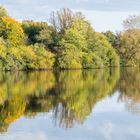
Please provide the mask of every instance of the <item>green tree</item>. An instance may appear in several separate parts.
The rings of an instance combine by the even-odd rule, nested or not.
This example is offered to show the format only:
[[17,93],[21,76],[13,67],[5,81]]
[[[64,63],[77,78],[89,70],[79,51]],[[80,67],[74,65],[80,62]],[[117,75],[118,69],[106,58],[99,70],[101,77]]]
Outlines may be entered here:
[[[102,34],[101,33],[97,33],[95,32],[88,40],[87,38],[87,43],[89,43],[88,46],[89,49],[88,52],[93,52],[94,55],[92,56],[94,56],[93,61],[95,62],[95,66],[93,67],[99,67],[114,66],[119,66],[119,57],[116,52],[115,50],[108,41],[106,37]],[[96,61],[97,59],[97,63]]]
[[27,43],[29,44],[42,43],[46,45],[47,45],[51,44],[52,40],[52,29],[53,31],[52,27],[49,26],[47,22],[37,22],[30,20],[32,21],[25,20],[27,21],[23,21],[22,24],[22,26],[27,37]]
[[[62,9],[62,10],[54,12],[53,11],[51,19],[52,27],[46,22],[35,22],[31,20],[29,21],[27,20],[22,22],[22,27],[19,22],[9,17],[4,16],[0,18],[0,38],[1,46],[0,68],[4,70],[10,70],[33,69],[51,69],[54,64],[54,57],[55,55],[55,66],[56,66],[62,69],[77,68],[99,68],[109,66],[119,66],[119,58],[114,49],[109,42],[108,38],[106,38],[103,34],[95,32],[91,25],[85,18],[82,14],[78,12],[74,13],[69,9]],[[109,38],[114,41],[111,33],[106,33]],[[27,39],[27,42],[24,41]]]
[[107,38],[108,42],[109,41],[112,46],[112,47],[116,47],[117,46],[119,42],[118,38],[118,34],[116,34],[110,31],[107,31],[103,33]]
[[[58,59],[56,60],[59,60],[56,64],[61,68],[62,65],[69,68],[95,68],[110,66],[119,66],[119,58],[115,50],[108,41],[106,37],[103,34],[95,32],[88,21],[86,21],[84,17],[81,15],[74,17],[69,28],[65,29],[61,38],[59,42],[58,52],[57,53]],[[72,66],[70,62],[78,62],[75,66],[75,67]],[[74,52],[75,50],[75,54]],[[69,67],[68,65],[69,63]]]

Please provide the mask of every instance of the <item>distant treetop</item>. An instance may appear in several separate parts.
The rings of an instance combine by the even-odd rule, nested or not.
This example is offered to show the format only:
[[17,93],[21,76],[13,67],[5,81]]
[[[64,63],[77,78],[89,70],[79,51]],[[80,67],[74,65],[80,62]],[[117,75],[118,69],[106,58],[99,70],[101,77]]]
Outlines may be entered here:
[[0,17],[8,16],[8,13],[6,9],[2,6],[0,6]]
[[123,25],[125,29],[131,29],[135,28],[136,29],[140,29],[140,14],[138,15],[130,15],[127,19],[123,21]]

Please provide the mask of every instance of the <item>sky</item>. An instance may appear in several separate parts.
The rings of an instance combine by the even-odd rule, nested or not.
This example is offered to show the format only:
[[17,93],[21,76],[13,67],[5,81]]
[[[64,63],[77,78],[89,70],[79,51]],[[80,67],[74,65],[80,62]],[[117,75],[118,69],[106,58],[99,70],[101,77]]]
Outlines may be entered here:
[[83,13],[88,21],[90,22],[95,30],[100,32],[110,30],[116,32],[114,31],[119,31],[123,29],[122,23],[124,19],[125,19],[130,15],[139,14],[140,12],[140,0],[0,0],[0,4],[4,6],[12,17],[17,19],[20,21],[27,19],[29,20],[32,19],[38,21],[48,21],[51,11],[57,10],[63,8],[69,8],[73,10],[74,11],[79,11]]

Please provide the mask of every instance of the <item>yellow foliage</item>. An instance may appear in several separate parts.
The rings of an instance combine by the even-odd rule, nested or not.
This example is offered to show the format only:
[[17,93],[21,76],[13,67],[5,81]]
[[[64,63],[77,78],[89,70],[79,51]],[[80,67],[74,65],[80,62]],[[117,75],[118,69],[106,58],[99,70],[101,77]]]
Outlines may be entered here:
[[16,46],[20,45],[24,43],[24,32],[20,23],[14,19],[10,17],[2,17],[0,20],[0,37],[1,37],[7,41],[11,46]]

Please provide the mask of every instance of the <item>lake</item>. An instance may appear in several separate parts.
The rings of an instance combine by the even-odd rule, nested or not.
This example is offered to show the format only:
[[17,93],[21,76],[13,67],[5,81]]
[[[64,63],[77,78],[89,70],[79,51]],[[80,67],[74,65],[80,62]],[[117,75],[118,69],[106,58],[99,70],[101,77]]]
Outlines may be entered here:
[[140,134],[139,132],[140,128],[140,68],[115,68],[113,69],[78,70],[73,70],[57,72],[47,71],[35,72],[1,72],[0,75],[0,140],[140,140]]

